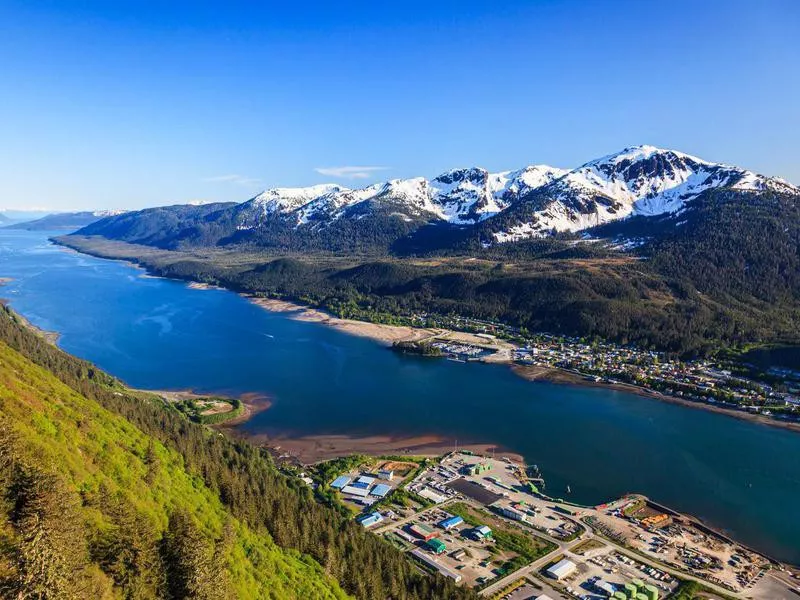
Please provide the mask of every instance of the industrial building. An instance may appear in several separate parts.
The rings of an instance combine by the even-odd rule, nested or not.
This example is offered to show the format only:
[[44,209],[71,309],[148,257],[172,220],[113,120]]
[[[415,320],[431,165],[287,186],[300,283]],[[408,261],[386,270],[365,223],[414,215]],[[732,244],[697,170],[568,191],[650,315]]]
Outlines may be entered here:
[[436,492],[429,487],[426,486],[417,493],[422,497],[430,500],[437,504],[440,504],[448,499],[443,495]]
[[375,478],[370,476],[361,476],[357,478],[356,482],[359,484],[368,486],[372,485],[375,481]]
[[479,475],[490,470],[490,466],[485,463],[478,463],[476,464],[472,464],[465,467],[467,474],[472,476]]
[[426,546],[432,553],[437,555],[442,554],[446,551],[446,547],[445,543],[440,540],[436,538],[432,538],[426,542]]
[[598,579],[593,584],[596,590],[601,593],[608,597],[612,597],[616,590],[616,586],[607,581],[602,579]]
[[408,526],[408,531],[423,541],[427,541],[432,539],[440,535],[435,530],[428,526],[420,523],[421,524],[412,524],[409,528]]
[[368,489],[360,487],[356,487],[355,485],[347,485],[340,490],[344,494],[358,497],[363,498],[367,497],[369,493]]
[[466,557],[466,551],[464,548],[460,548],[452,552],[450,556],[454,559],[460,561],[464,558]]
[[573,574],[577,569],[577,565],[573,562],[567,559],[563,559],[547,569],[546,574],[552,578],[558,580],[562,580]]
[[471,529],[470,534],[475,540],[481,541],[487,539],[492,539],[492,531],[488,526],[482,525]]
[[366,528],[381,522],[383,520],[383,516],[378,512],[373,512],[373,513],[359,517],[358,521],[362,526]]
[[392,470],[379,470],[377,474],[379,479],[387,480],[388,481],[392,481],[394,477],[394,471]]
[[453,516],[443,520],[438,523],[439,526],[445,530],[448,531],[459,525],[463,523],[463,519],[459,516]]
[[386,496],[391,489],[390,485],[382,484],[376,484],[369,493],[374,496],[381,498]]
[[490,505],[501,514],[506,517],[516,521],[525,522],[528,520],[528,515],[520,510],[503,503],[498,502]]
[[347,476],[339,476],[331,483],[331,487],[335,489],[341,489],[350,484],[351,478]]
[[437,562],[436,560],[427,553],[418,548],[413,550],[412,550],[410,554],[417,559],[432,567],[444,576],[449,577],[458,583],[462,580],[462,575]]

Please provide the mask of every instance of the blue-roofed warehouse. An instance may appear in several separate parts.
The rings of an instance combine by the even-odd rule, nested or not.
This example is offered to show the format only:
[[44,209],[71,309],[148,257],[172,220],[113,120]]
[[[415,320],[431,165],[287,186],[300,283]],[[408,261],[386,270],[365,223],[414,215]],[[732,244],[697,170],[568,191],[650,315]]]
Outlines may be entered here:
[[339,476],[331,483],[331,487],[335,489],[341,489],[350,483],[351,478],[347,476]]
[[463,523],[463,518],[459,516],[453,516],[443,520],[439,522],[439,526],[446,530],[449,530]]
[[383,516],[378,512],[374,512],[370,514],[363,515],[357,518],[357,522],[359,522],[364,528],[369,527],[383,521]]
[[378,497],[382,497],[386,496],[391,489],[390,485],[382,484],[376,484],[370,492],[371,495]]

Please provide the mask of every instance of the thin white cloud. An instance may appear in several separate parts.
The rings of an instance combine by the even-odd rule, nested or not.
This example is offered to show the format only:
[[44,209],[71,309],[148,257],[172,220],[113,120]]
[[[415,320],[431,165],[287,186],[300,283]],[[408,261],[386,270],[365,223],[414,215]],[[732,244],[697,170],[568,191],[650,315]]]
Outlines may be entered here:
[[223,175],[205,178],[204,181],[214,183],[231,183],[243,186],[249,186],[259,184],[262,180],[255,178],[249,177],[237,174],[229,174],[227,175]]
[[346,179],[365,179],[369,178],[378,172],[390,169],[390,167],[378,166],[341,166],[337,167],[321,167],[315,168],[315,172],[328,176]]

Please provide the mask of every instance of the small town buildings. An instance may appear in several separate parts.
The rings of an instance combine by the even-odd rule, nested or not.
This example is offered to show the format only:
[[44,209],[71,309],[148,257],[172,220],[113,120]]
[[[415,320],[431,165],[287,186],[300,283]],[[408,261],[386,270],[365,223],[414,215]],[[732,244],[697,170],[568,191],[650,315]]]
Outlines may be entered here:
[[567,559],[563,559],[547,569],[546,574],[556,580],[562,580],[573,574],[577,569],[577,565],[573,562]]

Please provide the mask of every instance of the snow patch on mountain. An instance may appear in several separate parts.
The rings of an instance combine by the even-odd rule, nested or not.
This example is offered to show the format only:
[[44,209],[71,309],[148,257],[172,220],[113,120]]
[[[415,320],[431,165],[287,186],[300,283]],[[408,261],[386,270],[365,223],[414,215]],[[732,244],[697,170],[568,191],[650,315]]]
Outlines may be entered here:
[[573,232],[631,216],[654,216],[683,211],[688,203],[706,190],[728,186],[735,189],[760,191],[770,189],[800,193],[799,189],[781,180],[762,176],[733,166],[709,162],[684,153],[644,145],[629,148],[587,163],[569,172],[552,183],[539,188],[537,203],[522,222],[508,226],[492,234],[497,243],[549,235],[553,232]]
[[294,227],[324,228],[340,219],[361,219],[373,214],[398,217],[405,221],[438,222],[465,225],[487,222],[494,243],[546,236],[556,232],[575,232],[631,216],[651,216],[680,213],[696,197],[707,190],[722,187],[756,191],[771,190],[800,193],[798,189],[785,181],[756,174],[733,166],[709,162],[685,153],[643,145],[631,147],[589,162],[575,169],[567,170],[544,165],[533,165],[517,170],[492,173],[477,167],[450,170],[430,180],[422,177],[390,180],[358,189],[351,189],[335,184],[324,184],[298,188],[276,188],[265,191],[237,208],[238,229],[252,229],[277,218]]

